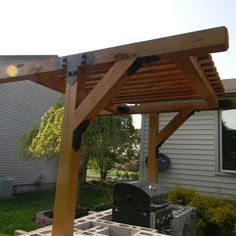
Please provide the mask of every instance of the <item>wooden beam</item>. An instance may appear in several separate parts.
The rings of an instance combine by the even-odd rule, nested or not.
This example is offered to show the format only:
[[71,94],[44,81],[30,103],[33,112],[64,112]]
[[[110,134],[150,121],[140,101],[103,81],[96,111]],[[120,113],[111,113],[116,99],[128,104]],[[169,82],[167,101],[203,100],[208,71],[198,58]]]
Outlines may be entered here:
[[183,34],[152,40],[115,47],[101,50],[93,51],[94,59],[93,64],[96,64],[109,62],[122,59],[126,59],[132,57],[140,57],[152,55],[159,55],[159,56],[175,54],[179,54],[187,56],[212,53],[213,52],[226,51],[228,48],[228,33],[226,27],[217,27],[219,28],[214,28]]
[[66,84],[66,80],[65,76],[62,76],[60,75],[64,73],[64,70],[60,70],[53,72],[49,72],[37,74],[31,77],[30,81],[38,84],[53,90],[64,94],[65,92]]
[[211,108],[217,108],[218,106],[218,98],[213,88],[209,82],[206,76],[203,72],[200,65],[199,64],[196,57],[192,57],[186,58],[182,57],[180,58],[176,58],[176,63],[182,70],[185,73],[195,89],[198,93],[206,102],[209,106]]
[[225,104],[226,104],[227,108],[223,108],[221,107],[217,109],[209,108],[209,106],[203,101],[192,101],[174,102],[174,101],[169,103],[165,102],[159,103],[145,103],[138,105],[129,105],[129,111],[123,114],[117,111],[117,107],[121,105],[114,105],[107,108],[112,112],[111,114],[107,113],[101,114],[99,115],[113,115],[134,114],[142,114],[156,112],[160,113],[171,112],[175,112],[193,110],[201,111],[206,110],[230,109],[236,109],[236,98],[230,97],[232,98],[223,97],[220,99],[220,103],[223,100],[227,100]]
[[49,72],[48,76],[51,76],[62,72],[60,69],[59,61],[60,59],[56,56],[1,56],[0,59],[0,84],[3,83],[15,82],[25,80],[30,80],[36,78],[38,74],[43,79],[45,75],[45,73]]
[[73,125],[75,129],[83,120],[87,119],[91,119],[97,116],[104,107],[108,105],[111,99],[114,95],[127,79],[129,77],[125,74],[130,65],[134,62],[135,58],[119,61],[114,64],[107,73],[87,96],[78,107],[75,112]]
[[198,95],[192,94],[187,94],[183,95],[183,94],[176,95],[172,94],[173,95],[166,95],[159,97],[161,96],[152,96],[138,97],[134,96],[130,98],[113,99],[112,102],[112,104],[121,104],[125,103],[134,104],[152,102],[164,102],[180,100],[200,99]]
[[76,153],[72,147],[73,133],[74,129],[72,125],[73,121],[73,116],[76,104],[77,82],[73,85],[68,84],[70,83],[66,83],[66,89],[64,107],[64,114],[62,130],[62,137],[58,167],[57,173],[56,192],[54,209],[54,213],[52,233],[53,236],[59,236],[57,235],[66,236],[73,235],[73,230],[75,210],[76,200],[76,191],[78,183],[79,159],[78,153]]
[[159,146],[175,132],[184,122],[188,119],[192,112],[192,110],[187,110],[189,111],[180,111],[165,127],[158,133],[156,141],[156,145]]
[[154,113],[149,113],[149,130],[148,149],[148,181],[151,183],[156,183],[158,180],[158,160],[156,157],[156,148],[157,136],[159,125],[159,115],[160,114],[152,112]]
[[[161,103],[145,103],[138,105],[130,105],[129,108],[130,111],[125,114],[141,114],[157,112],[161,113],[166,112],[177,112],[185,110],[208,110],[209,108],[207,104],[203,101],[185,101],[181,102],[173,102],[169,103],[165,102]],[[109,108],[113,110],[113,114],[115,114],[119,115],[121,113],[117,112],[117,106],[113,106]]]

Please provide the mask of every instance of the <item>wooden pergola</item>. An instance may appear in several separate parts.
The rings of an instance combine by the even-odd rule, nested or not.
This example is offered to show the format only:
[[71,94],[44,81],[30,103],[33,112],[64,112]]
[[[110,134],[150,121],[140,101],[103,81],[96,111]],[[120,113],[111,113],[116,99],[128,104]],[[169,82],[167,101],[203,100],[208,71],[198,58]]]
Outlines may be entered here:
[[[158,177],[156,151],[166,139],[187,120],[195,110],[224,109],[236,108],[236,101],[235,97],[226,92],[215,67],[210,53],[220,52],[228,49],[228,33],[225,26],[211,29],[137,43],[90,52],[62,57],[54,56],[0,56],[0,83],[16,82],[23,80],[28,80],[65,94],[64,116],[61,148],[57,176],[57,181],[52,235],[57,236],[72,236],[77,193],[77,184],[80,161],[79,144],[78,140],[81,139],[81,134],[92,119],[99,115],[113,115],[149,113],[149,129],[148,168],[148,178],[150,182],[156,182]],[[159,116],[160,112],[177,112],[177,115],[159,132]]]

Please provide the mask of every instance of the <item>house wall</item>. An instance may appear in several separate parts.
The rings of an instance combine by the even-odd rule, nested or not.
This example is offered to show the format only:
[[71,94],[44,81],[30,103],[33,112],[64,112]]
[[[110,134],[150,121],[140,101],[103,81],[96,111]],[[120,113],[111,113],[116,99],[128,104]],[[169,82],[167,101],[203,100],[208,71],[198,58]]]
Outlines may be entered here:
[[[219,130],[218,111],[202,111],[196,113],[187,120],[163,145],[160,149],[160,152],[165,154],[170,158],[171,162],[170,168],[159,175],[159,183],[168,188],[173,188],[177,185],[193,188],[203,193],[210,194],[222,194],[226,196],[236,195],[236,174],[225,174],[219,172],[219,149],[220,145],[219,136]],[[142,115],[141,145],[140,170],[140,180],[145,180],[147,177],[147,168],[145,162],[145,158],[147,157],[148,143],[148,124],[149,120],[148,115]],[[173,113],[164,113],[160,115],[160,130],[175,114]]]
[[27,191],[27,186],[35,184],[39,177],[41,175],[45,176],[47,184],[55,183],[56,173],[56,160],[47,161],[41,160],[24,161],[22,160],[14,154],[16,148],[17,138],[19,137],[31,128],[33,124],[40,121],[40,117],[45,113],[59,95],[58,93],[29,81],[22,81],[20,82],[0,85],[0,176],[11,176],[15,178],[14,185],[18,185],[17,191]]

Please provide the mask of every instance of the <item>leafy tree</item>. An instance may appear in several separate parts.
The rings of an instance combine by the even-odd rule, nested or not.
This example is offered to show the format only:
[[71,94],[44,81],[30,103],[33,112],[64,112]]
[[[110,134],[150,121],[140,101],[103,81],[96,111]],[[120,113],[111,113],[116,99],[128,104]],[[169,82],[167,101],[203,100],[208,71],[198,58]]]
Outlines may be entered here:
[[28,159],[37,157],[40,158],[51,158],[57,156],[59,152],[59,147],[61,139],[61,127],[63,115],[63,98],[61,97],[56,100],[55,104],[41,117],[40,124],[34,124],[33,128],[23,135],[18,139],[16,151],[16,155],[23,159]]
[[[135,130],[132,123],[132,116],[111,116],[107,117],[103,116],[104,117],[99,117],[92,121],[89,127],[86,131],[83,136],[81,150],[81,167],[80,171],[81,177],[85,175],[89,158],[91,158],[100,172],[101,179],[105,181],[108,171],[112,169],[117,162],[121,163],[137,155],[137,141],[138,134]],[[21,137],[19,139],[16,154],[22,158],[36,157],[41,158],[50,158],[58,156],[60,147],[61,137],[61,128],[64,108],[63,107],[63,100],[61,97],[42,117],[39,125],[35,125],[32,130],[31,130]]]
[[138,140],[138,134],[134,127],[132,123],[132,116],[115,116],[99,117],[93,121],[85,136],[86,137],[84,141],[89,144],[89,148],[86,150],[91,158],[93,165],[99,170],[101,179],[103,181],[105,180],[109,171],[118,163],[123,163],[131,160],[137,158]]

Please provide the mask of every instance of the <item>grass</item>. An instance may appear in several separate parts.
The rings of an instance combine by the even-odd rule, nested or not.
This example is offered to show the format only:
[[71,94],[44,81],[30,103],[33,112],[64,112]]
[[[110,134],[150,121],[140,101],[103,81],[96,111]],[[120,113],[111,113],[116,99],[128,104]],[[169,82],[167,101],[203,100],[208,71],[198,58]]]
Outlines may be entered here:
[[[27,231],[31,231],[43,226],[34,223],[36,213],[43,210],[52,209],[53,207],[55,190],[46,190],[44,191],[40,191],[28,193],[19,193],[10,198],[4,198],[0,199],[0,236],[9,236],[14,235],[14,230],[19,229]],[[82,191],[82,195],[81,206],[90,208],[97,204],[102,202],[106,202],[110,194],[110,190],[99,187],[93,187],[85,186]]]

